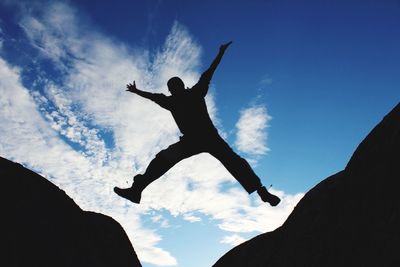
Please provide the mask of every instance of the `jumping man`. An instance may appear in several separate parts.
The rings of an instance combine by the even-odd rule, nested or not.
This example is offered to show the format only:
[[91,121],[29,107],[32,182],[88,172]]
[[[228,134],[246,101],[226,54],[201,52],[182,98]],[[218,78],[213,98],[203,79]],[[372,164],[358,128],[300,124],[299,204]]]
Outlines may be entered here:
[[279,198],[267,191],[246,160],[237,155],[219,135],[209,116],[205,100],[209,85],[211,79],[226,50],[232,42],[220,46],[219,52],[208,69],[202,74],[197,84],[191,88],[186,89],[182,80],[178,77],[171,78],[167,83],[168,89],[171,95],[167,96],[163,94],[151,93],[140,90],[136,87],[135,81],[131,84],[127,84],[127,91],[131,92],[153,101],[163,108],[170,111],[178,127],[182,134],[179,141],[158,153],[155,157],[149,164],[144,174],[139,174],[134,177],[132,186],[124,189],[116,187],[114,189],[116,194],[135,203],[140,203],[142,191],[151,183],[160,177],[176,164],[182,160],[203,152],[207,152],[219,160],[232,175],[243,187],[250,194],[256,191],[263,201],[275,206],[280,202]]

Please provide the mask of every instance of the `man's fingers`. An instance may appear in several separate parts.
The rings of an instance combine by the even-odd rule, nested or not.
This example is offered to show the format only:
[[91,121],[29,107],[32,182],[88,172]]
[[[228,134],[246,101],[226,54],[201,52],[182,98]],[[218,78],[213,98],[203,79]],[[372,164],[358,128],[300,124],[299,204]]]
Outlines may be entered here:
[[228,48],[228,47],[232,42],[231,40],[230,42],[223,44],[220,46],[220,49],[224,50]]
[[132,91],[137,88],[136,87],[135,81],[134,80],[132,85],[132,83],[128,83],[126,87],[128,89],[126,91],[134,92]]
[[232,44],[232,41],[229,42],[223,45],[226,49],[228,46]]

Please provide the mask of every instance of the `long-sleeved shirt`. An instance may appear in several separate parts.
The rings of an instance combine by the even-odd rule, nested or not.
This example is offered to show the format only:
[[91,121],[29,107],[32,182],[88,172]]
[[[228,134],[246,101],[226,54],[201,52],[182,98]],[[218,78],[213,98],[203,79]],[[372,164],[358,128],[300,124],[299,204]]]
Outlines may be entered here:
[[170,111],[174,119],[182,134],[186,136],[196,136],[206,134],[215,134],[217,131],[209,115],[205,99],[208,89],[210,81],[212,76],[212,72],[205,71],[197,83],[191,89],[186,89],[180,93],[169,96],[162,94],[153,94],[150,99],[162,107]]

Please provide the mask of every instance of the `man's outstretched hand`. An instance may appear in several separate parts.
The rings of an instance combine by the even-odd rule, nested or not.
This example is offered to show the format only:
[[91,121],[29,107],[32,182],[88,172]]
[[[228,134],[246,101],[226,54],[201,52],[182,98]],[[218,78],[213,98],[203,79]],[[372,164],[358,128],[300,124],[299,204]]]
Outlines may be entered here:
[[232,41],[229,42],[224,44],[223,43],[220,47],[220,51],[225,51],[232,43]]
[[131,93],[136,93],[137,91],[138,90],[136,86],[135,82],[134,80],[132,85],[131,83],[126,85],[127,89],[126,91],[133,92]]

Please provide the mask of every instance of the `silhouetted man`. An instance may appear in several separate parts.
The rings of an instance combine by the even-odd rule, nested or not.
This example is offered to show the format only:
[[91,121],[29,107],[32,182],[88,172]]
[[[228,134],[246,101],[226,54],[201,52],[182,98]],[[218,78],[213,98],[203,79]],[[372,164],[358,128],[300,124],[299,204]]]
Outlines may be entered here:
[[151,93],[140,90],[136,87],[135,81],[131,84],[127,84],[127,90],[140,96],[151,100],[171,112],[174,119],[182,134],[179,141],[158,153],[148,166],[144,174],[139,174],[134,177],[134,182],[130,188],[122,189],[115,186],[114,190],[118,195],[136,203],[140,202],[142,191],[152,182],[160,177],[176,164],[184,159],[203,152],[209,153],[220,161],[225,167],[237,180],[249,194],[256,191],[264,202],[269,202],[271,206],[275,206],[281,201],[278,197],[268,192],[250,166],[247,161],[236,154],[220,136],[212,122],[208,113],[205,98],[208,91],[210,81],[227,48],[232,42],[221,45],[218,54],[210,66],[201,76],[197,84],[190,89],[186,89],[182,80],[178,77],[174,77],[169,80],[167,85],[171,95],[167,96],[163,94]]

